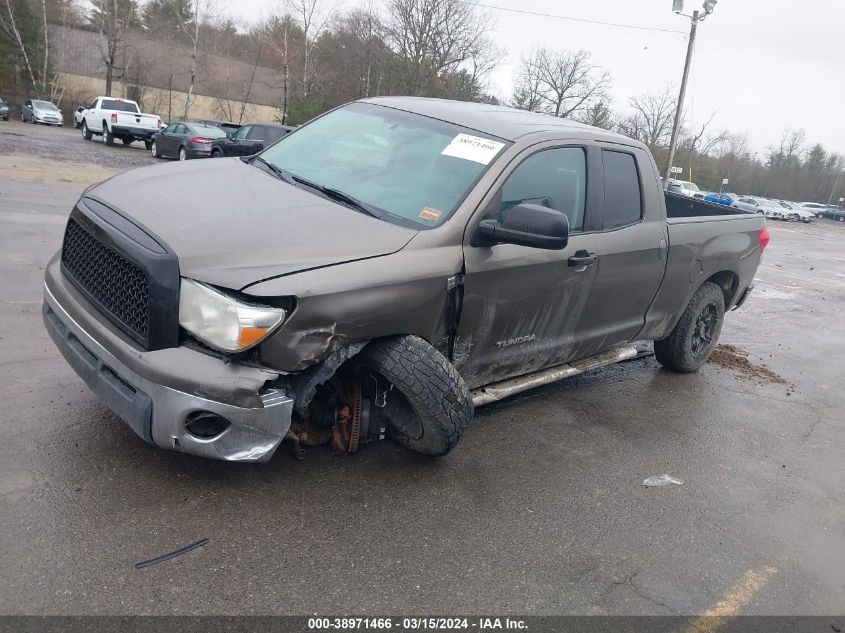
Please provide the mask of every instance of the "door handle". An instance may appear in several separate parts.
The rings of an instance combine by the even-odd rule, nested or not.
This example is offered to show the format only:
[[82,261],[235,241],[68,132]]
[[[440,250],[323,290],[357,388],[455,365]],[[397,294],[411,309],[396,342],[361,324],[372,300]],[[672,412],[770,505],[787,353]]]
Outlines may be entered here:
[[579,251],[568,259],[568,266],[572,268],[579,268],[589,266],[595,264],[597,260],[597,255],[583,251]]

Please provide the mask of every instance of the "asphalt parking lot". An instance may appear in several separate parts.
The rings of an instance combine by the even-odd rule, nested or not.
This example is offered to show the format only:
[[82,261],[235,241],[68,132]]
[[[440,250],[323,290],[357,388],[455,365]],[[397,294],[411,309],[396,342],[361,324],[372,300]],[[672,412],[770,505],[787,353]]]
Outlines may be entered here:
[[[480,410],[458,448],[446,458],[430,462],[389,443],[368,446],[351,458],[312,448],[302,463],[282,449],[265,465],[225,464],[168,452],[143,443],[95,398],[58,354],[40,322],[43,266],[59,246],[68,211],[86,184],[153,161],[140,143],[130,148],[83,141],[74,129],[51,129],[0,122],[0,587],[0,614],[270,614],[351,613],[699,614],[725,602],[742,614],[789,615],[842,614],[845,598],[845,429],[842,352],[845,347],[845,226],[824,220],[809,225],[775,224],[753,294],[742,309],[728,315],[719,356],[696,375],[664,372],[651,356],[586,374]],[[177,559],[139,570],[133,564],[205,537],[208,544]],[[646,489],[642,480],[665,472],[684,481],[683,485]]]

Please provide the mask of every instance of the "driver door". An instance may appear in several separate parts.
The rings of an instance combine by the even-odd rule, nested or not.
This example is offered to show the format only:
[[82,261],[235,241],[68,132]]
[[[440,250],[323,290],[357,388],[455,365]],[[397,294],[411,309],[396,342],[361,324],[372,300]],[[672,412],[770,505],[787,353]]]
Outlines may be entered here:
[[[585,322],[584,314],[591,285],[596,276],[595,263],[579,264],[595,253],[594,218],[600,219],[601,192],[596,184],[601,178],[601,159],[598,148],[587,143],[575,145],[547,144],[527,150],[505,170],[485,202],[483,213],[475,217],[468,228],[464,246],[465,258],[464,297],[453,361],[471,389],[588,355],[582,352],[589,347],[589,323]],[[547,250],[511,244],[497,244],[493,246],[472,246],[472,234],[480,219],[494,218],[503,219],[511,208],[520,203],[538,204],[567,215],[570,226],[569,242],[563,250]],[[595,176],[588,179],[588,173],[595,170]]]

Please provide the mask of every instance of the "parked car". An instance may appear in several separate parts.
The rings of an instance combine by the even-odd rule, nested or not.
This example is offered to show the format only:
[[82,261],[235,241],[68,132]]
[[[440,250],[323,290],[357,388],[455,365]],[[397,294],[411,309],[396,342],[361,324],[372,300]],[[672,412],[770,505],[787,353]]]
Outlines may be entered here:
[[836,206],[828,205],[829,206],[823,206],[822,210],[816,211],[816,216],[819,218],[826,218],[841,222],[845,222],[845,209]]
[[704,201],[731,207],[736,206],[738,198],[735,194],[729,193],[711,193],[705,196]]
[[740,209],[760,214],[768,218],[779,219],[782,211],[782,207],[778,203],[761,197],[751,196],[742,196],[737,198],[735,206]]
[[827,205],[811,202],[803,202],[798,205],[802,208],[813,213],[818,217],[824,217],[818,213],[827,209]]
[[438,99],[385,97],[350,103],[318,117],[251,159],[148,167],[125,172],[85,191],[71,212],[60,250],[46,267],[44,319],[48,332],[70,365],[141,438],[160,447],[221,460],[266,461],[285,438],[327,433],[339,451],[354,452],[359,446],[388,436],[412,451],[441,456],[456,447],[476,408],[536,386],[637,355],[631,341],[654,340],[657,361],[671,370],[690,373],[702,367],[717,344],[726,313],[746,301],[769,236],[763,217],[749,213],[717,214],[715,205],[692,199],[668,223],[666,199],[679,197],[661,190],[656,163],[644,144],[618,134],[535,113]]
[[82,123],[84,111],[90,108],[90,104],[81,103],[74,111],[73,117],[74,119],[74,126],[77,130],[80,128]]
[[777,201],[784,208],[783,219],[795,222],[801,222],[808,223],[814,221],[816,218],[815,214],[805,209],[801,208],[800,204],[789,201]]
[[153,157],[157,158],[161,157],[176,158],[183,160],[198,158],[207,158],[211,156],[211,148],[214,141],[226,138],[225,131],[215,126],[191,122],[174,122],[160,132],[153,135],[150,149]]
[[261,151],[293,130],[294,128],[279,124],[249,124],[240,128],[229,137],[215,140],[212,145],[211,157],[240,156],[248,156]]
[[695,183],[688,181],[683,181],[675,179],[671,179],[668,181],[667,192],[680,194],[703,199],[705,195]]
[[63,115],[56,105],[49,101],[30,99],[25,102],[22,108],[21,119],[24,122],[39,123],[59,126],[63,126]]
[[134,141],[144,141],[146,149],[150,149],[152,136],[161,130],[161,119],[155,114],[142,113],[137,103],[134,101],[112,97],[102,96],[96,98],[88,109],[84,110],[80,127],[82,135],[85,140],[91,140],[94,135],[102,136],[106,145],[113,145],[116,138],[125,145],[129,145]]
[[9,117],[9,106],[1,96],[0,99],[0,118],[5,121],[8,121]]
[[228,136],[230,136],[243,126],[241,124],[225,121],[206,119],[193,120],[194,123],[214,126],[220,128],[226,132]]

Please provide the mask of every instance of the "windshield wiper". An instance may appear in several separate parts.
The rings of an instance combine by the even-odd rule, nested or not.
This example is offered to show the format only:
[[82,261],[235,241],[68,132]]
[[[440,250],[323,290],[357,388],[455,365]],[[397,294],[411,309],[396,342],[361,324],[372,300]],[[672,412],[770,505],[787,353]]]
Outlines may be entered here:
[[258,161],[265,166],[275,175],[280,179],[292,185],[301,184],[320,192],[330,198],[343,203],[361,212],[381,220],[384,214],[375,207],[339,190],[313,182],[309,180],[293,174],[264,159],[260,156],[256,156],[254,160]]
[[296,186],[297,182],[295,178],[289,173],[257,155],[254,160],[259,162],[266,167],[276,176],[288,184]]

